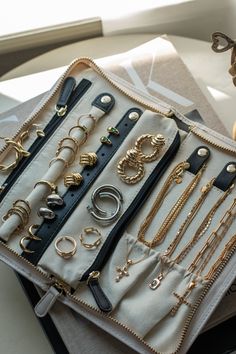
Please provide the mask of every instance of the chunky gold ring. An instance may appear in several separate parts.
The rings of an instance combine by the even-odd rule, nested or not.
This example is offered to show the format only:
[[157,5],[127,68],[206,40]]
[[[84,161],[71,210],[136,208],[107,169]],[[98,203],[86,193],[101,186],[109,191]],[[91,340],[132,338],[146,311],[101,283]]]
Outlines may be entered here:
[[42,184],[48,186],[50,188],[51,192],[56,191],[57,188],[55,184],[52,182],[45,180],[41,180],[37,182],[34,186],[34,189],[37,185]]
[[[135,148],[139,155],[139,160],[143,162],[151,162],[157,159],[161,149],[162,149],[165,144],[165,139],[163,135],[161,134],[153,135],[149,134],[145,134],[138,137],[138,138],[135,143]],[[153,147],[153,152],[149,154],[145,154],[142,149],[143,145],[143,144],[148,143]]]
[[23,252],[28,253],[34,253],[35,251],[30,250],[25,246],[24,242],[26,241],[30,241],[32,240],[30,236],[25,236],[21,238],[19,244],[21,248],[23,251]]
[[[87,249],[94,249],[98,247],[101,243],[102,239],[102,235],[101,234],[96,228],[92,227],[87,227],[83,229],[83,231],[79,237],[81,244]],[[85,243],[84,241],[84,237],[83,233],[87,236],[89,234],[96,234],[98,236],[97,240],[96,240],[92,243]]]
[[[58,255],[65,259],[69,259],[70,258],[75,254],[77,249],[77,245],[76,241],[73,237],[69,236],[61,236],[63,237],[59,237],[55,242],[55,248]],[[59,244],[64,241],[68,241],[73,246],[72,249],[71,249],[67,251],[62,250],[59,248]]]
[[26,224],[26,220],[25,219],[20,211],[14,208],[10,208],[6,214],[2,216],[2,221],[5,222],[9,217],[13,215],[17,215],[20,218],[21,222],[19,226],[17,228],[18,231],[22,230]]
[[40,225],[34,224],[32,225],[28,228],[29,237],[33,240],[39,241],[42,239],[40,238],[33,233],[33,229],[37,230],[39,226]]
[[28,223],[29,219],[29,215],[27,211],[21,206],[14,206],[12,207],[13,213],[16,211],[22,215],[22,220],[24,221],[23,224],[26,225]]
[[64,163],[66,169],[69,165],[68,163],[64,158],[57,156],[59,157],[55,157],[49,162],[49,166],[50,168],[52,164],[57,160],[58,160]]
[[[118,174],[122,181],[128,184],[134,184],[141,180],[143,177],[145,173],[145,171],[144,164],[140,161],[136,160],[136,161],[131,160],[128,156],[126,156],[119,162],[117,166],[117,170]],[[136,170],[137,171],[135,175],[131,175],[131,176],[126,173],[126,168],[129,167],[130,167]]]
[[76,129],[80,129],[84,134],[84,140],[79,144],[82,145],[87,141],[88,135],[88,129],[84,126],[82,126],[78,124],[78,125],[72,127],[69,131],[69,136],[72,136],[70,135],[73,130]]

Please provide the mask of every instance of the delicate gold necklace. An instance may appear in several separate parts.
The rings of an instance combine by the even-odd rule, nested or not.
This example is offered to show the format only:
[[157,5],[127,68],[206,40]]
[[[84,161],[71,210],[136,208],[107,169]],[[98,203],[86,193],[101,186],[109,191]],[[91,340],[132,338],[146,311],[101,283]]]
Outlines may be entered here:
[[[170,315],[174,316],[183,303],[191,308],[194,306],[188,302],[188,298],[194,288],[198,287],[198,282],[206,266],[213,255],[216,249],[234,221],[236,214],[236,197],[233,202],[222,218],[216,230],[211,233],[201,250],[197,255],[194,260],[191,264],[188,269],[189,272],[195,272],[195,279],[190,281],[182,296],[175,292],[173,294],[178,300],[171,310]],[[235,238],[233,237],[226,245],[221,255],[218,259],[213,265],[210,270],[204,278],[209,279],[214,273],[221,263],[226,257],[229,251],[235,244]]]
[[145,240],[145,235],[150,225],[161,206],[166,195],[173,181],[177,183],[182,183],[182,176],[181,179],[178,171],[178,178],[176,181],[176,170],[180,171],[179,167],[181,167],[181,177],[185,170],[189,167],[189,163],[181,163],[172,172],[166,181],[153,204],[149,213],[142,224],[138,233],[138,240],[143,243],[148,247],[152,248],[158,245],[164,238],[167,232],[170,228],[173,223],[186,203],[188,199],[198,184],[201,178],[203,172],[206,166],[204,165],[199,172],[195,175],[193,179],[186,188],[172,208],[170,212],[165,219],[157,233],[151,241]]
[[[144,244],[148,247],[148,252],[145,253],[144,256],[139,259],[135,260],[131,259],[130,255],[132,254],[133,244],[127,252],[125,265],[121,266],[117,266],[116,269],[117,275],[115,279],[118,283],[124,276],[129,276],[128,270],[131,266],[140,262],[146,258],[149,254],[150,249],[156,246],[160,241],[160,237],[159,233],[150,241],[145,240],[145,234],[153,219],[157,212],[160,208],[162,204],[164,199],[173,183],[178,184],[182,183],[184,173],[190,166],[188,162],[181,162],[173,169],[167,178],[163,186],[158,194],[156,199],[153,204],[149,213],[142,224],[140,228],[136,242],[139,241]],[[205,168],[205,164],[198,173],[193,179],[184,191],[173,207],[171,213],[170,212],[171,218],[168,222],[172,224],[179,213],[183,207],[199,181]],[[165,219],[165,227],[164,231],[166,232],[168,230]],[[163,236],[163,229],[162,234]]]
[[174,262],[179,264],[186,256],[194,246],[206,232],[209,228],[211,224],[213,218],[216,212],[234,188],[234,187],[233,183],[220,197],[207,214],[201,224],[196,231],[193,237],[176,257],[174,260]]

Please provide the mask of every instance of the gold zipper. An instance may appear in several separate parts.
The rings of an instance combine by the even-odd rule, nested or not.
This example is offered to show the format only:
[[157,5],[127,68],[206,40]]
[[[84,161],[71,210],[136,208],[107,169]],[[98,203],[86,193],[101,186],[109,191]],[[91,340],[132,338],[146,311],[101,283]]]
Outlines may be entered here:
[[219,144],[216,142],[211,140],[206,136],[200,132],[199,131],[196,126],[192,125],[194,126],[189,126],[189,131],[193,133],[193,134],[197,136],[204,141],[208,143],[218,149],[226,151],[229,153],[236,155],[236,149],[228,147],[224,145]]
[[[11,139],[16,140],[22,131],[22,130],[26,130],[29,126],[37,117],[43,110],[49,102],[56,94],[63,83],[67,75],[74,66],[80,63],[82,63],[94,69],[98,73],[115,88],[120,92],[128,97],[134,101],[151,110],[162,115],[169,117],[173,116],[174,113],[171,110],[167,113],[162,112],[161,110],[157,109],[155,105],[149,104],[145,102],[146,101],[141,99],[137,96],[129,94],[129,91],[123,88],[116,83],[91,59],[86,57],[82,58],[76,59],[68,66],[66,70],[62,75],[54,89],[46,101],[44,101],[42,105],[35,111],[33,115],[28,118],[22,125]],[[0,155],[7,150],[7,143],[0,150]]]
[[[69,286],[62,281],[57,279],[58,278],[53,278],[46,274],[26,259],[10,248],[4,243],[0,240],[0,244],[4,247],[11,253],[22,261],[29,265],[32,269],[38,273],[48,282],[46,285],[47,287],[52,285],[59,289],[64,291],[65,294],[75,302],[110,320],[126,330],[131,334],[139,341],[144,345],[152,352],[156,354],[164,354],[166,353],[159,352],[152,347],[142,338],[126,325],[120,322],[115,318],[111,316],[100,311],[100,310],[71,294],[69,290]],[[181,335],[179,343],[175,352],[170,354],[177,354],[180,349],[182,345],[188,330],[191,321],[195,313],[206,295],[210,288],[219,276],[230,259],[236,251],[236,244],[231,251],[222,263],[215,274],[204,288],[199,298],[195,304],[192,308],[190,313],[187,318]]]

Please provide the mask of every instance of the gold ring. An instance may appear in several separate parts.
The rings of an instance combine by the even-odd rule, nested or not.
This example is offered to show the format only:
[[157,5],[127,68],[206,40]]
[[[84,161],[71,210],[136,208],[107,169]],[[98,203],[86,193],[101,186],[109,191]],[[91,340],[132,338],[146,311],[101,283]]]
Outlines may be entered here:
[[75,149],[70,146],[60,146],[56,152],[56,156],[58,157],[58,154],[65,148],[70,149],[68,150],[72,151],[73,155],[71,159],[69,159],[71,160],[67,162],[68,166],[72,164],[75,160],[75,157],[77,153],[77,151],[73,150]]
[[[165,139],[162,134],[153,135],[149,134],[145,134],[138,137],[138,138],[135,143],[135,148],[139,155],[139,160],[143,162],[151,162],[157,159],[158,155],[159,155],[160,151],[165,144]],[[152,146],[153,152],[149,154],[145,154],[142,149],[143,145],[143,144],[148,143]]]
[[37,182],[34,186],[34,189],[37,185],[41,184],[46,185],[51,189],[51,192],[56,191],[57,188],[55,184],[52,182],[45,180],[41,180]]
[[[63,237],[59,237],[55,242],[55,248],[58,255],[65,259],[68,259],[72,257],[76,252],[77,248],[77,244],[74,238],[70,236],[61,236]],[[67,251],[63,250],[60,249],[59,246],[60,243],[64,241],[68,241],[71,245],[72,243],[73,248]]]
[[[21,199],[16,200],[13,204],[13,207],[17,207],[16,206],[21,208],[25,210],[25,211],[28,215],[29,216],[31,212],[31,208],[29,202],[25,200]],[[24,205],[16,205],[20,203]]]
[[64,163],[66,169],[69,165],[68,163],[64,158],[60,157],[55,157],[49,162],[49,166],[50,168],[52,164],[57,160],[58,160]]
[[59,147],[63,146],[63,142],[68,140],[73,142],[73,143],[75,147],[75,149],[77,149],[79,145],[79,141],[75,138],[70,136],[66,136],[68,137],[63,137],[65,138],[61,139],[58,145]]
[[81,115],[78,119],[77,122],[79,125],[80,119],[86,117],[84,118],[89,118],[93,120],[93,126],[91,130],[93,130],[95,127],[97,122],[95,117],[93,115],[89,114],[85,114]]
[[84,126],[82,126],[78,124],[78,125],[72,127],[69,131],[69,137],[71,133],[74,129],[80,129],[84,134],[84,140],[79,144],[82,145],[87,141],[88,135],[88,129]]
[[[84,228],[83,231],[80,236],[79,237],[80,240],[82,245],[87,249],[94,249],[98,247],[101,243],[102,239],[102,235],[101,234],[96,228],[92,227],[86,227],[88,228]],[[84,232],[87,237],[88,234],[92,234],[94,233],[98,236],[97,240],[96,240],[92,243],[85,243],[84,241],[84,237],[83,232]]]

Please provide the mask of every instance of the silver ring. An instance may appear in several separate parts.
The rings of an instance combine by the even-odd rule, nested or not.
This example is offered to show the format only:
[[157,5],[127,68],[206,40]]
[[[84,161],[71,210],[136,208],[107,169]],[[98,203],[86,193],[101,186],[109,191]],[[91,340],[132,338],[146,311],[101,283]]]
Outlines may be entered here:
[[[92,207],[88,206],[87,208],[93,218],[97,221],[103,223],[110,223],[116,220],[119,216],[121,212],[122,208],[123,197],[121,193],[117,188],[112,185],[103,185],[94,190],[91,197]],[[102,199],[103,198],[108,198],[112,199],[115,203],[116,207],[114,211],[110,212],[101,208],[98,203],[98,199]]]

